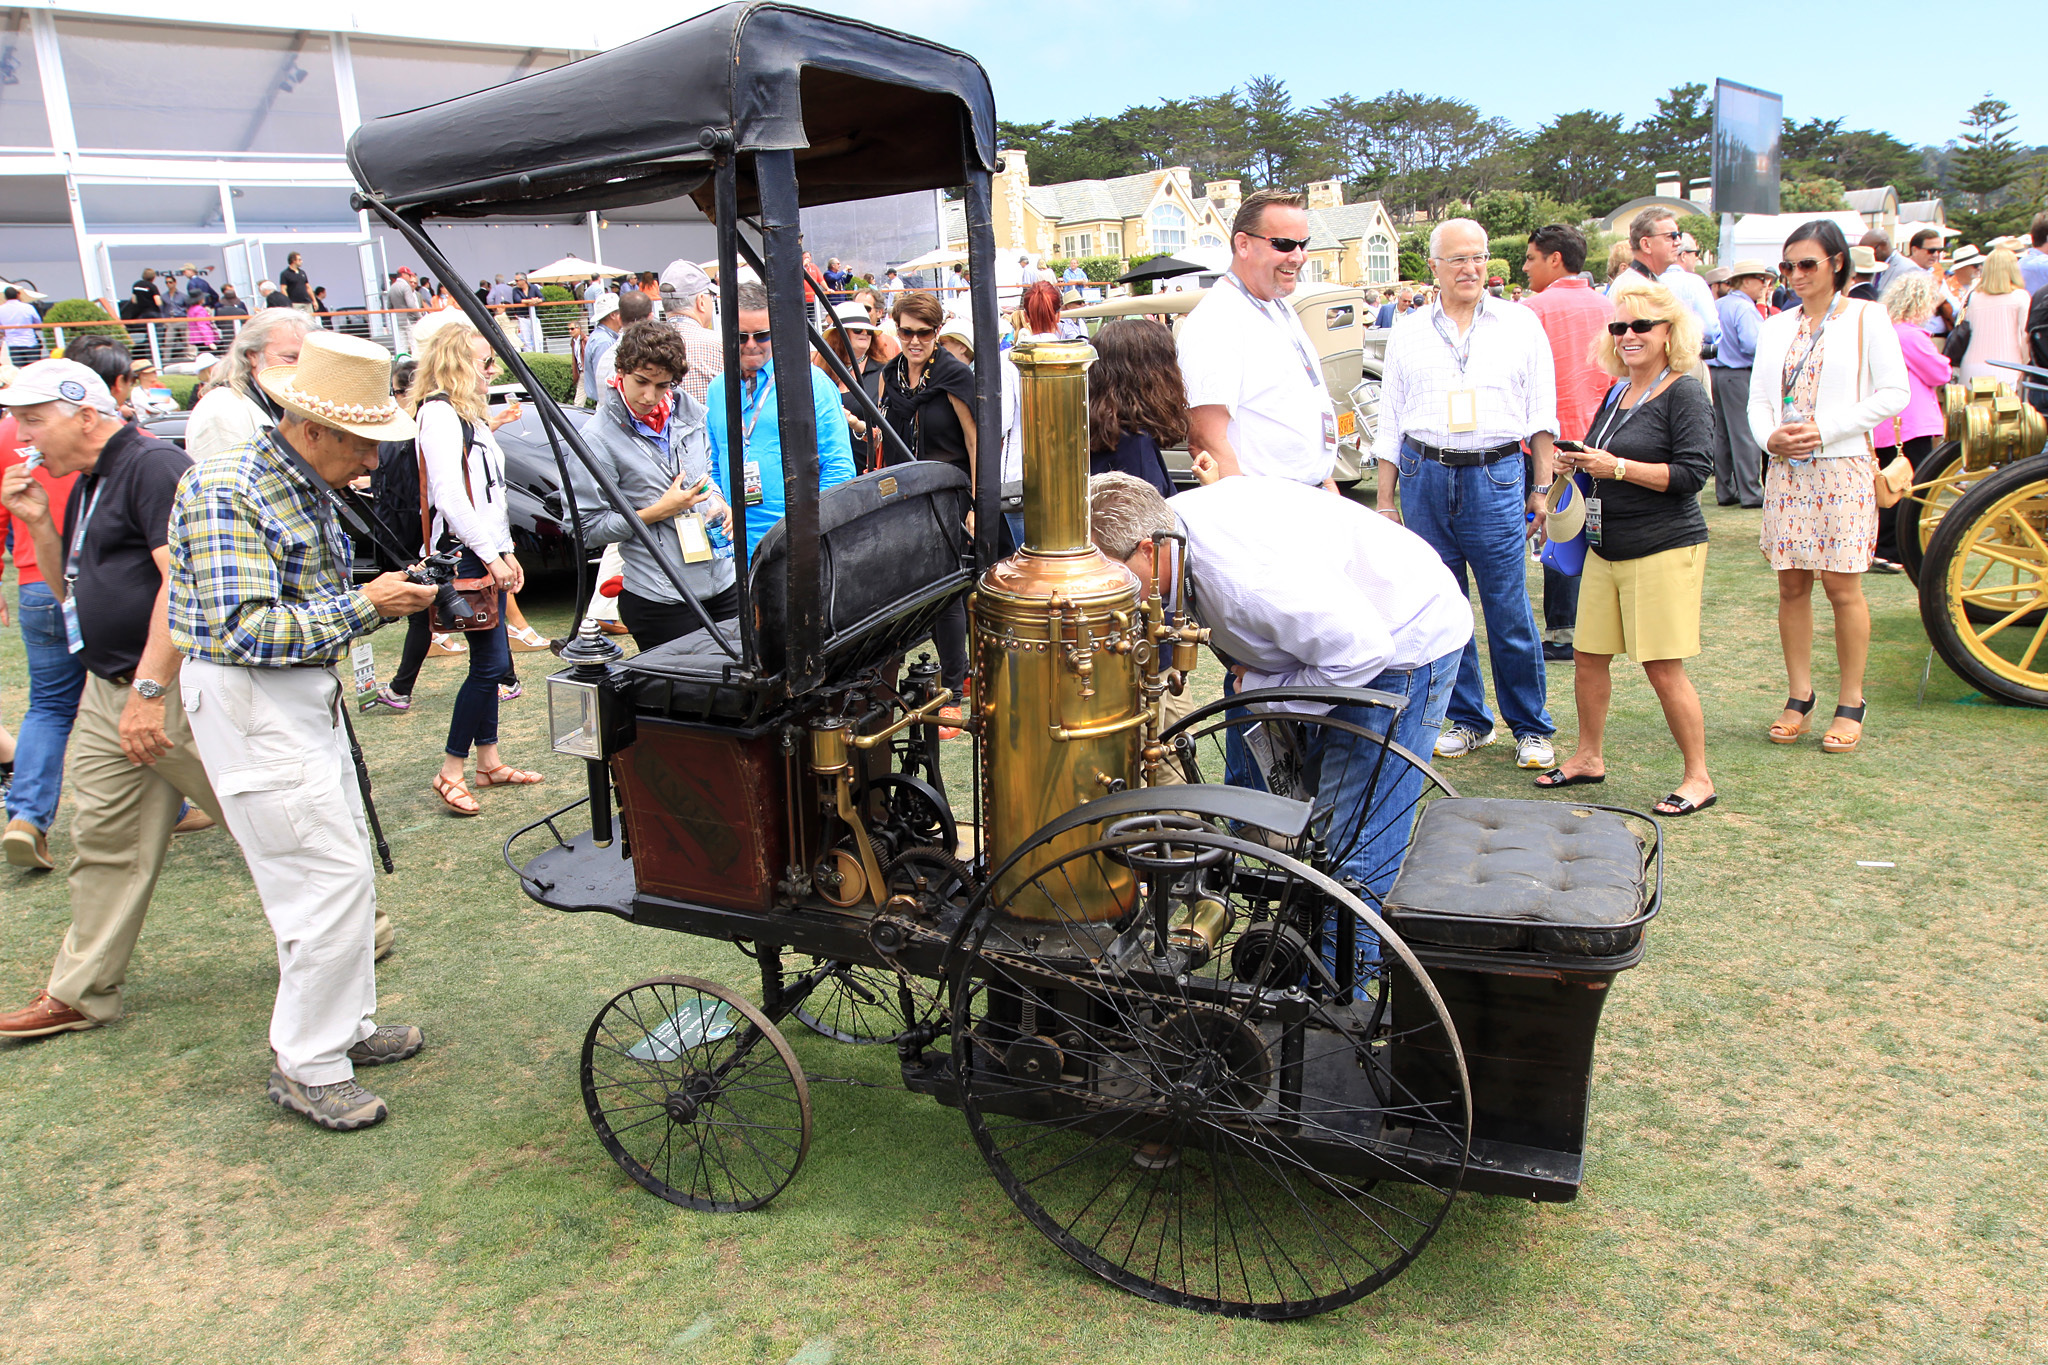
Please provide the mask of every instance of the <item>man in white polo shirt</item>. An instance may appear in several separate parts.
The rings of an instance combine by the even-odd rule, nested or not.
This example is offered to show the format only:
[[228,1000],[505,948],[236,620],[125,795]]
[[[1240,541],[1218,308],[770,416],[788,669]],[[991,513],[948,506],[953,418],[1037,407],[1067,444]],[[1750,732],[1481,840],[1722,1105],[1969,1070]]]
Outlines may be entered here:
[[1339,443],[1335,411],[1324,382],[1318,354],[1289,302],[1305,258],[1309,228],[1302,195],[1261,190],[1245,199],[1232,227],[1233,265],[1180,327],[1176,346],[1190,406],[1190,448],[1213,456],[1222,475],[1267,476],[1329,486]]

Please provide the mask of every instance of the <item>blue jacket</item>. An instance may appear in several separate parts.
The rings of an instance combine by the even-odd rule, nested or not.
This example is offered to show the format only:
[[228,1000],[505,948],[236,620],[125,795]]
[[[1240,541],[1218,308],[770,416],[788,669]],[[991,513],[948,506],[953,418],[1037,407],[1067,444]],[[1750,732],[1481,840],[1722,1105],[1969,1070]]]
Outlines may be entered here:
[[[758,373],[751,395],[742,387],[741,431],[754,424],[750,437],[727,430],[727,383],[739,376],[723,372],[710,384],[706,404],[712,451],[712,468],[722,490],[731,488],[729,451],[744,444],[746,462],[759,465],[761,503],[750,507],[734,506],[735,525],[744,511],[750,563],[768,529],[785,515],[782,451],[776,390],[771,386],[778,372],[772,358]],[[804,363],[795,368],[808,379],[812,392],[821,491],[855,478],[849,430],[836,385],[822,370]]]

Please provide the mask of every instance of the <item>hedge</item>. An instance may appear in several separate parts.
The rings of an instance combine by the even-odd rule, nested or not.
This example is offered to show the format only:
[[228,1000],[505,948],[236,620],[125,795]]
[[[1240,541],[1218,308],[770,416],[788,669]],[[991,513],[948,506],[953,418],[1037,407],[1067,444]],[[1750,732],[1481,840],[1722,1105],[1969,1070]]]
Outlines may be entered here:
[[190,410],[197,400],[197,391],[204,378],[200,375],[172,374],[157,375],[158,382],[169,390],[181,410]]
[[[111,318],[100,305],[88,299],[72,298],[58,301],[49,310],[43,320],[48,324],[67,324],[67,335],[74,330],[81,334],[103,334],[125,339],[129,336],[127,329]],[[104,323],[112,325],[95,325],[69,326],[73,324],[93,324]]]
[[[1091,282],[1104,283],[1114,283],[1128,268],[1120,257],[1087,257],[1083,258],[1049,258],[1046,263],[1046,268],[1061,275],[1069,265],[1078,263]],[[1130,263],[1134,265],[1138,262],[1134,260]]]
[[[572,361],[568,356],[547,353],[521,352],[521,357],[543,389],[559,404],[568,403],[576,386]],[[509,373],[501,362],[493,382],[509,382]]]
[[[583,317],[582,311],[563,308],[545,308],[536,310],[540,317],[543,336],[547,338],[565,338],[569,336],[571,323]],[[561,303],[573,301],[576,297],[567,288],[553,284],[543,284],[542,289],[542,303]]]

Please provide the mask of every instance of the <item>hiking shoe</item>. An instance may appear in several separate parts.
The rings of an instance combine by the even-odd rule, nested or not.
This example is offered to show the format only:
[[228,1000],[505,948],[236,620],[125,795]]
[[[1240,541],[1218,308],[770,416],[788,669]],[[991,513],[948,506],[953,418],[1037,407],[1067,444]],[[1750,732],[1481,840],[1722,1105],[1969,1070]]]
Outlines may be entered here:
[[216,827],[216,822],[204,809],[192,806],[188,806],[174,826],[173,833],[179,835],[201,832]]
[[303,1115],[319,1126],[338,1131],[350,1131],[374,1125],[388,1116],[388,1108],[382,1100],[364,1089],[352,1078],[326,1085],[304,1085],[284,1075],[279,1069],[273,1068],[267,1087],[268,1097],[280,1107]]
[[1483,734],[1463,726],[1453,725],[1443,730],[1436,741],[1433,752],[1436,758],[1452,758],[1464,756],[1478,749],[1494,744],[1498,737],[1497,729]]
[[1551,740],[1546,736],[1531,734],[1518,737],[1516,752],[1517,767],[1525,769],[1548,769],[1555,766],[1555,753]]
[[415,1055],[424,1047],[423,1031],[416,1025],[388,1025],[377,1027],[371,1036],[350,1047],[345,1055],[357,1067],[371,1067],[405,1060]]
[[515,681],[510,683],[500,683],[497,688],[500,703],[514,701],[523,695],[523,688],[521,684]]
[[54,870],[54,863],[49,854],[47,839],[43,831],[28,821],[14,818],[7,823],[4,834],[0,836],[0,849],[4,849],[7,862],[16,866],[39,870]]
[[0,1037],[27,1039],[68,1031],[80,1031],[99,1027],[95,1021],[44,991],[39,991],[28,1006],[0,1015]]
[[362,700],[361,708],[365,713],[381,707],[400,713],[408,712],[412,705],[409,695],[397,693],[387,685],[379,685]]

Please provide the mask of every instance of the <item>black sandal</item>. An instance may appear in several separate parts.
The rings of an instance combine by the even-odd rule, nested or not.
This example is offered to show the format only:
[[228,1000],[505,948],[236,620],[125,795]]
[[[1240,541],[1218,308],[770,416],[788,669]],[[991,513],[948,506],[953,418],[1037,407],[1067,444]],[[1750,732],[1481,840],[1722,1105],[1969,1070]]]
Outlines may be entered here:
[[1552,769],[1532,781],[1535,787],[1545,790],[1579,785],[1593,785],[1604,783],[1606,774],[1592,775],[1566,775],[1561,767]]
[[1787,730],[1781,722],[1772,722],[1766,736],[1775,744],[1788,745],[1796,743],[1800,737],[1810,730],[1810,714],[1817,700],[1817,694],[1810,694],[1808,698],[1801,700],[1788,697],[1785,709],[1798,714],[1803,718],[1795,729]]
[[[1696,803],[1684,798],[1675,791],[1656,803],[1655,813],[1670,818],[1678,818],[1705,810],[1717,804],[1718,793],[1709,794],[1704,801]],[[1671,806],[1671,810],[1663,810],[1664,806]]]
[[[1860,727],[1856,736],[1845,737],[1837,735],[1832,727],[1822,736],[1821,747],[1824,753],[1841,755],[1854,752],[1864,734]],[[1838,706],[1835,710],[1835,718],[1855,721],[1861,726],[1867,712],[1867,698],[1854,707]]]

